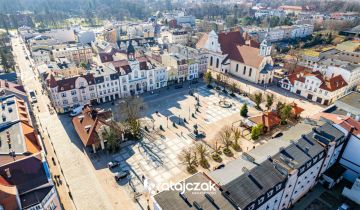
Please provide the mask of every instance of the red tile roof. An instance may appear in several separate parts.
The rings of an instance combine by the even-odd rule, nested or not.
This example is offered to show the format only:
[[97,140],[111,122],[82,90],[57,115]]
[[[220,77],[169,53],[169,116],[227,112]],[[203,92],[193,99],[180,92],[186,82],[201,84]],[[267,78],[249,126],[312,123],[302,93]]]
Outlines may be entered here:
[[294,85],[295,81],[299,81],[304,83],[307,76],[314,76],[318,78],[321,82],[321,84],[319,88],[332,92],[340,89],[348,85],[341,75],[334,76],[328,77],[324,76],[321,72],[317,71],[315,72],[306,72],[294,73],[288,76],[288,78],[291,84]]
[[319,120],[322,118],[324,118],[331,121],[336,124],[338,124],[345,129],[345,130],[350,131],[351,127],[354,127],[353,134],[356,135],[360,135],[360,122],[357,121],[349,116],[340,115],[332,113],[330,113],[320,112],[320,113],[313,115],[311,118],[318,120]]
[[89,74],[71,77],[62,79],[56,80],[52,73],[47,83],[50,88],[53,88],[58,87],[58,92],[60,92],[70,90],[75,88],[75,83],[78,78],[81,77],[85,78],[89,85],[94,84],[95,84],[95,80],[93,74]]
[[292,113],[297,116],[301,114],[304,110],[304,109],[300,107],[294,102],[293,102],[289,104],[292,108]]
[[254,116],[247,119],[251,121],[258,125],[261,124],[265,127],[269,129],[270,129],[280,124],[281,122],[281,121],[277,114],[273,112],[265,112],[260,115]]
[[238,61],[252,67],[259,68],[264,58],[264,57],[259,55],[259,50],[260,49],[249,46],[243,45],[238,45],[237,44],[236,49],[230,57],[230,59]]
[[109,125],[108,119],[110,119],[111,115],[111,111],[107,111],[96,109],[94,109],[88,105],[86,105],[83,110],[81,115],[77,116],[72,119],[72,122],[77,133],[84,145],[85,146],[89,146],[93,144],[98,140],[99,136],[98,132],[100,132],[100,128],[104,125]]

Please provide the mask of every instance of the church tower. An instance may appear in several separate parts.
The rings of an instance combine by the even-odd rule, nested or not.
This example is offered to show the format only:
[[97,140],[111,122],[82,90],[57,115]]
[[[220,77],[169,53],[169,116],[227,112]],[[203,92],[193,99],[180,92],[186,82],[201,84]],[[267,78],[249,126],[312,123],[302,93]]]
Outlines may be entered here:
[[132,42],[130,39],[129,45],[127,49],[127,56],[129,61],[134,61],[135,59],[135,49],[133,45],[132,46]]
[[261,42],[260,47],[260,55],[263,56],[270,56],[271,54],[272,47],[272,43],[270,41],[269,36],[270,35],[266,34],[265,39]]

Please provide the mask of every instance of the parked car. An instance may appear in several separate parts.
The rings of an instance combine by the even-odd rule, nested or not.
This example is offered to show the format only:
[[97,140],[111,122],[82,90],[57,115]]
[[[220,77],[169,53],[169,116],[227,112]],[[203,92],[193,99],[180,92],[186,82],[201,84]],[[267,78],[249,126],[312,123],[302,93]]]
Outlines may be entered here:
[[221,169],[225,167],[225,164],[221,164],[217,166],[216,165],[215,170]]
[[82,112],[83,108],[83,106],[79,106],[79,107],[73,109],[70,114],[71,117],[74,117],[78,115]]
[[29,92],[30,100],[31,103],[36,103],[37,101],[36,95],[34,90],[30,90]]
[[128,176],[129,172],[128,170],[123,170],[125,171],[118,172],[117,171],[114,175],[115,180],[118,181],[122,179],[124,179]]
[[347,204],[346,203],[342,203],[341,206],[338,207],[338,210],[349,210],[350,208],[351,207]]
[[272,139],[281,137],[282,135],[283,137],[283,133],[280,131],[278,132],[277,132],[272,135]]
[[109,169],[111,169],[120,165],[120,162],[115,160],[114,161],[110,161],[107,165]]

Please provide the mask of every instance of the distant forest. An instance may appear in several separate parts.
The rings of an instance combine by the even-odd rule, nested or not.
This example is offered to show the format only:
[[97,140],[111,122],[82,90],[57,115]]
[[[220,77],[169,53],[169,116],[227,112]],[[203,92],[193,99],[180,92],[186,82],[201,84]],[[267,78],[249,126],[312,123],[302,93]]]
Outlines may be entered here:
[[[182,3],[175,4],[173,0],[0,0],[0,28],[16,28],[23,25],[33,26],[36,24],[45,27],[52,26],[56,27],[58,23],[70,18],[84,18],[88,25],[96,25],[98,19],[120,20],[131,19],[145,20],[157,11],[169,11],[173,9],[186,9],[188,13],[200,19],[205,18],[211,19],[220,17],[236,25],[238,18],[252,17],[253,13],[249,4],[236,5],[202,4],[193,4],[185,5]],[[314,11],[330,13],[335,12],[342,12],[349,11],[360,12],[360,0],[340,0],[336,1],[324,0],[257,0],[256,3],[262,3],[266,6],[273,8],[286,4],[290,5],[307,6]],[[30,14],[26,13],[27,10]]]

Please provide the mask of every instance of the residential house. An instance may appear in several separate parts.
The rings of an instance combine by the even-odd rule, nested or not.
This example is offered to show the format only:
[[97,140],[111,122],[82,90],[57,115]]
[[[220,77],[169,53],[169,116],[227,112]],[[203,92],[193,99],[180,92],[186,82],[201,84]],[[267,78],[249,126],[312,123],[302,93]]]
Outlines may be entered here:
[[48,165],[47,165],[45,157],[40,153],[31,155],[23,159],[14,161],[0,166],[0,207],[7,210],[15,210],[22,209],[26,210],[41,209],[61,210],[62,209],[56,189],[51,177]]
[[360,100],[360,93],[354,91],[349,93],[335,101],[333,105],[324,110],[324,112],[328,113],[332,113],[350,116],[359,122],[360,118],[360,104],[358,103]]
[[96,40],[94,31],[89,30],[87,31],[81,31],[77,33],[77,38],[78,42],[85,45],[86,44],[90,44]]
[[97,102],[101,103],[115,100],[120,98],[121,97],[119,75],[116,70],[114,70],[106,66],[95,66],[91,71],[93,74],[96,87],[97,94]]
[[37,133],[32,126],[29,110],[26,102],[12,94],[0,96],[1,107],[0,114],[1,114],[0,125],[0,138],[2,139],[2,143],[0,146],[0,165],[6,164],[12,162],[16,160],[22,159],[30,155],[39,153],[41,150],[41,144],[38,138]]
[[299,13],[303,12],[303,8],[300,6],[299,6],[283,5],[281,7],[280,5],[278,9],[283,11],[287,14],[293,13],[295,14],[299,14]]
[[167,31],[162,31],[160,34],[160,36],[164,43],[175,44],[181,44],[185,45],[188,43],[189,39],[189,35],[187,31],[171,30],[170,31],[166,30]]
[[280,81],[281,87],[308,99],[316,102],[322,104],[329,105],[337,99],[344,95],[348,84],[341,75],[335,75],[327,76],[317,71],[315,72],[306,72],[294,73],[284,78]]
[[51,51],[48,49],[47,49],[38,48],[31,51],[31,56],[36,64],[47,63],[49,63],[51,60]]
[[54,39],[59,41],[61,43],[75,43],[76,41],[76,36],[74,32],[74,30],[70,29],[53,29],[49,31],[45,31],[44,33],[41,33],[45,36],[50,37]]
[[259,45],[259,44],[245,35],[241,35],[240,31],[224,32],[217,35],[213,30],[209,34],[205,34],[199,41],[196,47],[199,49],[205,49],[208,54],[208,68],[214,71],[232,75],[255,83],[266,84],[273,82],[273,73],[272,69],[273,61],[270,55],[271,53],[271,43],[265,40]]
[[[170,45],[168,50],[171,55],[171,53],[175,54],[179,54],[184,57],[185,57],[190,60],[191,60],[196,63],[198,63],[198,73],[199,77],[202,77],[207,70],[208,63],[207,62],[208,60],[206,52],[200,49],[196,49],[186,46],[179,44],[172,44],[174,45]],[[197,72],[192,72],[195,73]]]
[[[338,155],[336,157],[343,169],[340,175],[349,181],[354,182],[360,174],[360,167],[358,155],[358,152],[360,148],[360,123],[349,116],[338,114],[321,112],[311,117],[312,118],[328,122],[333,123],[335,127],[339,130],[346,136],[346,141],[342,142],[344,145],[337,144],[334,153]],[[331,180],[327,179],[327,177],[323,177],[323,184],[331,186]],[[334,160],[330,161],[334,163]]]
[[168,72],[173,74],[169,75],[168,76],[170,84],[179,82],[181,83],[187,80],[191,80],[197,78],[198,78],[199,64],[194,60],[196,59],[188,59],[184,56],[180,54],[175,54],[165,53],[161,55],[161,61],[163,65],[173,69],[173,71],[169,70],[171,71]]
[[96,153],[96,150],[101,149],[105,149],[105,143],[108,141],[104,137],[104,132],[109,131],[111,124],[111,119],[112,115],[111,111],[107,111],[99,109],[94,108],[89,105],[85,105],[80,115],[73,117],[72,122],[76,132],[81,140],[85,147],[91,147],[93,152]]
[[68,60],[77,64],[84,63],[90,63],[92,62],[93,54],[92,49],[90,46],[86,45],[55,45],[57,46],[53,46],[52,53],[53,59],[63,58],[67,58]]
[[351,40],[347,41],[340,43],[336,45],[336,49],[337,49],[341,51],[350,52],[355,52],[360,50],[360,41],[356,40]]
[[94,77],[92,74],[88,74],[75,76],[71,77],[58,76],[51,73],[47,82],[47,86],[49,95],[53,105],[56,111],[62,113],[67,112],[71,110],[76,107],[87,104],[97,101],[96,87]]
[[263,125],[264,132],[266,132],[270,131],[275,127],[279,125],[280,125],[281,121],[278,115],[275,113],[271,111],[267,111],[258,115],[249,117],[249,118],[245,121],[250,122],[251,127],[255,125]]
[[[314,186],[315,186],[319,178],[324,172],[332,167],[340,156],[342,149],[347,138],[344,133],[334,126],[328,123],[307,120],[298,124],[287,131],[285,131],[283,136],[270,140],[265,144],[259,146],[242,155],[238,160],[234,160],[224,167],[211,172],[208,179],[218,184],[223,196],[237,209],[244,209],[248,210],[261,209],[286,209],[290,208]],[[176,197],[165,197],[167,202],[164,202],[164,197],[159,197],[159,195],[170,193],[167,191],[160,193],[154,197],[157,210],[172,204]],[[198,200],[191,200],[194,204]],[[201,197],[196,198],[201,202]],[[237,169],[232,171],[231,168]],[[156,202],[160,200],[163,202]]]
[[151,62],[146,56],[136,57],[134,48],[132,44],[129,44],[127,52],[127,59],[119,60],[107,63],[106,65],[110,68],[118,72],[119,76],[121,97],[127,97],[127,96],[140,94],[144,92],[151,91],[161,87],[155,83],[155,71],[158,76],[161,74],[165,74],[164,67],[162,66],[156,66],[156,63]]

